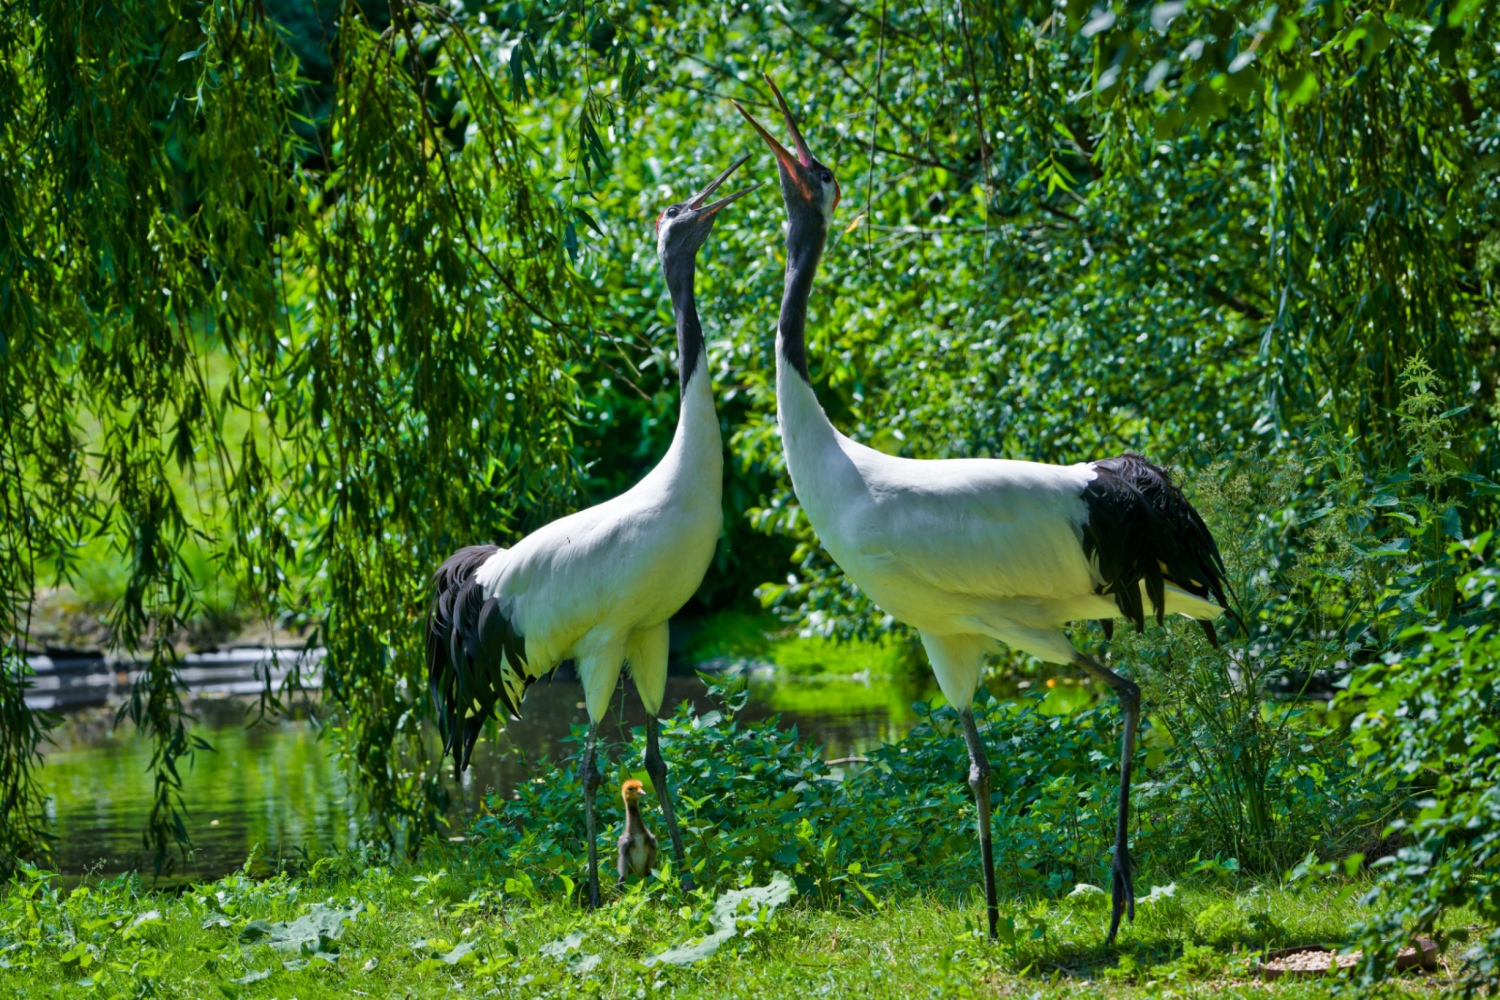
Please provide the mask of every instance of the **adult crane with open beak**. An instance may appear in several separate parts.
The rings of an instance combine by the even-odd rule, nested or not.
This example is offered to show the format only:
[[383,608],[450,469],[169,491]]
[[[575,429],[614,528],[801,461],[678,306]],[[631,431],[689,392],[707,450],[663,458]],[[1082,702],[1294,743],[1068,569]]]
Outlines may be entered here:
[[711,561],[722,527],[722,445],[694,293],[696,258],[723,208],[760,185],[746,187],[710,203],[708,199],[748,157],[741,157],[693,197],[666,207],[656,219],[656,248],[676,316],[681,401],[678,425],[665,456],[635,487],[618,497],[549,523],[508,549],[482,544],[461,549],[438,567],[427,625],[427,662],[431,692],[446,745],[461,775],[485,721],[494,715],[517,716],[527,686],[572,659],[583,685],[590,726],[581,762],[588,841],[588,905],[600,905],[594,796],[602,780],[596,745],[597,728],[627,662],[647,713],[645,766],[658,794],[684,887],[692,888],[659,745],[657,717],[666,691],[669,619],[696,592]]
[[1148,602],[1157,619],[1170,612],[1200,620],[1213,641],[1212,623],[1226,608],[1223,562],[1207,527],[1164,470],[1133,454],[1067,466],[993,459],[919,460],[890,456],[852,441],[832,426],[813,389],[804,342],[809,294],[841,190],[831,169],[813,156],[779,90],[767,77],[796,150],[792,153],[736,102],[740,111],[775,154],[788,221],[787,258],[777,337],[777,404],[786,461],[798,500],[823,545],[845,573],[883,610],[918,630],[942,691],[962,719],[976,804],[990,937],[996,936],[998,912],[992,857],[990,767],[972,710],[986,655],[1004,644],[1048,662],[1074,664],[1115,690],[1123,709],[1124,725],[1118,818],[1113,859],[1113,908],[1108,939],[1112,944],[1126,907],[1133,918],[1133,884],[1127,837],[1130,776],[1140,709],[1139,687],[1073,646],[1062,625],[1077,620],[1125,617],[1142,629]]

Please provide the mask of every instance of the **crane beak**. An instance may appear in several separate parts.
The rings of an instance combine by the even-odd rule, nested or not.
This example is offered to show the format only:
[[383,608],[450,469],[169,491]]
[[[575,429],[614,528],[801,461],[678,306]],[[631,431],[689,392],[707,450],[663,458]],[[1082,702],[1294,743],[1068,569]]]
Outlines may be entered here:
[[794,156],[777,140],[736,100],[732,100],[733,104],[771,149],[779,161],[788,168],[793,177],[797,175],[789,169],[797,162]]
[[813,159],[788,106],[782,94],[767,73],[763,73],[763,77],[775,96],[784,118],[786,124],[792,136],[794,144],[797,150],[797,159],[803,167],[812,167]]
[[812,165],[813,159],[781,93],[769,76],[763,74],[777,100],[798,152],[795,156],[777,140],[737,101],[732,102],[769,147],[780,162],[785,173],[794,182],[804,198],[811,199],[812,193],[803,175],[803,170]]
[[761,186],[759,183],[738,190],[704,207],[703,202],[718,189],[729,176],[749,159],[749,154],[742,154],[725,170],[695,195],[687,204],[688,208],[699,212],[706,217],[711,217],[727,205],[737,199]]
[[707,206],[700,213],[705,216],[712,216],[730,203],[762,186],[764,182],[759,182],[736,191]]

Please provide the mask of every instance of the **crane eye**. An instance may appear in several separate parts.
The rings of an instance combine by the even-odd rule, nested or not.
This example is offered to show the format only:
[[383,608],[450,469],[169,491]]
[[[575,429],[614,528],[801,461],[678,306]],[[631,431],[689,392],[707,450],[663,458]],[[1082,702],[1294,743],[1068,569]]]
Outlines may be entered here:
[[667,208],[666,214],[668,217],[675,218],[679,213],[679,209],[675,206]]

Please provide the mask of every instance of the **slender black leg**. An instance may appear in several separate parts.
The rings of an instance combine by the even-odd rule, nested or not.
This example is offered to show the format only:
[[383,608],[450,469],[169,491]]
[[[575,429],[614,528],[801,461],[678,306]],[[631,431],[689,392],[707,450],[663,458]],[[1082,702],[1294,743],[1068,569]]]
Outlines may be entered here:
[[997,893],[994,873],[991,828],[990,777],[991,769],[971,709],[966,709],[960,714],[971,763],[969,783],[975,797],[978,816],[978,825],[990,940],[997,939],[998,910]]
[[694,887],[692,876],[687,865],[682,841],[675,815],[673,800],[667,777],[668,767],[659,750],[659,721],[656,717],[648,715],[646,724],[647,742],[644,763],[645,768],[653,783],[658,795],[674,853],[674,860],[679,873],[682,889],[690,893]]
[[588,844],[588,868],[587,909],[597,909],[602,904],[599,885],[595,805],[595,794],[602,782],[602,774],[597,765],[597,750],[596,745],[597,725],[591,722],[583,755],[580,764],[579,774],[584,790]]
[[1132,922],[1134,918],[1133,872],[1127,844],[1130,782],[1140,705],[1140,688],[1133,682],[1120,676],[1083,653],[1077,653],[1077,663],[1094,678],[1108,684],[1116,693],[1121,705],[1123,716],[1122,756],[1117,831],[1112,864],[1112,915],[1106,946],[1113,945],[1123,913],[1127,911]]

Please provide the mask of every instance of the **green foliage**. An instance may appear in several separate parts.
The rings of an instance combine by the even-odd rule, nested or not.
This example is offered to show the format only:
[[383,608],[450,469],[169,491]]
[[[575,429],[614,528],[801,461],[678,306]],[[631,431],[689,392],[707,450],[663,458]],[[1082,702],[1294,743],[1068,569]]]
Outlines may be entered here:
[[[1461,952],[1466,993],[1500,986],[1500,826],[1500,649],[1500,637],[1491,618],[1482,624],[1413,626],[1402,635],[1407,652],[1394,652],[1356,672],[1343,699],[1358,711],[1352,725],[1355,748],[1387,795],[1414,799],[1415,810],[1396,815],[1382,832],[1399,846],[1393,853],[1371,861],[1381,880],[1371,896],[1387,896],[1386,913],[1366,927],[1367,979],[1385,975],[1397,944],[1416,932],[1431,933],[1446,913],[1466,908],[1489,926],[1476,930],[1454,929],[1447,938],[1470,945]],[[1493,564],[1489,535],[1455,547],[1456,562],[1479,567],[1461,578],[1457,591],[1460,610],[1489,610],[1500,596],[1500,574]]]
[[[1154,996],[1172,990],[1240,991],[1245,995],[1327,996],[1327,987],[1290,982],[1239,987],[1261,946],[1337,939],[1355,913],[1354,904],[1332,892],[1316,895],[1257,888],[1237,894],[1179,886],[1169,896],[1176,922],[1151,921],[1143,908],[1114,953],[1099,948],[1107,915],[1063,902],[1027,901],[1007,909],[1014,940],[996,948],[980,939],[978,905],[913,894],[885,899],[879,912],[853,914],[826,909],[797,896],[773,912],[765,885],[685,897],[661,882],[632,888],[594,913],[523,884],[507,886],[463,850],[443,849],[426,866],[372,865],[358,856],[331,857],[303,876],[256,880],[239,873],[177,893],[151,893],[127,877],[68,889],[46,873],[28,868],[0,894],[0,996],[297,996],[310,1000],[367,995],[434,998],[491,991],[514,997],[644,995],[718,998],[762,996],[855,995],[890,1000],[913,996],[966,996],[1016,992],[1054,996]],[[326,931],[295,952],[267,944],[251,928],[316,924]],[[688,966],[657,960],[670,949],[682,956],[716,931],[722,936],[714,952]],[[1243,929],[1226,932],[1230,913]]]
[[[187,498],[168,487],[170,466],[197,465],[206,482],[223,487],[261,467],[253,441],[229,442],[220,432],[234,396],[210,396],[195,341],[212,309],[227,323],[276,328],[268,234],[284,226],[286,138],[262,127],[285,116],[277,73],[291,70],[265,36],[240,33],[226,10],[193,10],[185,17],[167,4],[113,8],[96,16],[61,3],[34,7],[0,27],[0,114],[5,130],[0,178],[0,313],[6,504],[4,662],[6,698],[19,699],[32,596],[49,578],[69,580],[84,542],[107,537],[129,566],[128,581],[109,618],[118,645],[148,653],[151,660],[125,713],[157,736],[157,802],[150,836],[161,858],[175,828],[180,786],[174,762],[191,748],[177,691],[171,638],[195,609],[180,556],[188,539],[205,527]],[[224,547],[224,561],[259,595],[274,595],[285,536],[268,521],[263,495],[224,489],[223,532],[244,539],[259,527],[258,544]],[[3,828],[26,833],[36,801],[28,795],[7,795]],[[19,720],[6,738],[34,742],[36,727]],[[25,749],[6,760],[25,764]]]
[[[1297,862],[1313,843],[1329,854],[1355,849],[1370,832],[1370,784],[1348,758],[1339,719],[1296,697],[1321,670],[1327,672],[1341,653],[1309,639],[1318,633],[1304,620],[1287,627],[1285,595],[1296,587],[1279,562],[1298,548],[1266,530],[1221,533],[1221,547],[1238,611],[1252,626],[1248,637],[1226,618],[1217,622],[1221,643],[1212,647],[1195,623],[1176,621],[1142,635],[1124,634],[1108,647],[1110,656],[1139,670],[1148,708],[1160,729],[1145,736],[1149,761],[1163,762],[1159,794],[1176,798],[1191,819],[1183,824],[1184,835],[1204,857],[1232,858],[1251,872],[1276,873]],[[1285,476],[1258,490],[1251,476],[1213,468],[1193,485],[1193,503],[1216,525],[1255,524],[1260,511],[1283,509],[1297,501]],[[1326,606],[1313,601],[1313,614]]]
[[[1335,822],[1343,841],[1322,836],[1293,875],[1354,872],[1368,864],[1380,877],[1365,901],[1382,903],[1379,915],[1363,922],[1357,937],[1366,954],[1360,972],[1367,983],[1389,976],[1396,952],[1413,934],[1437,932],[1454,913],[1471,913],[1492,926],[1477,932],[1464,955],[1464,990],[1494,989],[1500,941],[1495,938],[1495,845],[1500,842],[1500,817],[1494,797],[1496,740],[1487,723],[1496,709],[1496,581],[1490,531],[1465,538],[1461,510],[1491,510],[1496,484],[1463,468],[1449,452],[1454,411],[1439,412],[1438,382],[1424,360],[1415,357],[1403,367],[1400,415],[1410,456],[1405,469],[1388,472],[1371,484],[1355,470],[1346,451],[1333,449],[1321,471],[1333,471],[1320,494],[1305,497],[1312,513],[1301,518],[1295,508],[1284,511],[1277,529],[1288,557],[1265,576],[1281,585],[1275,598],[1260,602],[1259,641],[1299,670],[1304,683],[1320,672],[1346,687],[1329,704],[1330,735],[1352,742],[1352,760],[1377,807],[1353,823]],[[1456,927],[1452,939],[1469,942],[1472,931]]]
[[[38,796],[29,769],[45,722],[20,704],[32,596],[45,584],[73,579],[86,544],[102,539],[127,566],[124,588],[109,614],[112,645],[149,655],[149,664],[122,714],[155,737],[156,804],[147,838],[159,871],[184,841],[178,760],[204,747],[187,733],[175,665],[178,636],[205,612],[204,575],[237,579],[239,601],[272,620],[312,623],[347,762],[374,828],[387,842],[434,828],[445,802],[421,740],[417,654],[424,574],[462,540],[502,536],[552,515],[577,482],[566,411],[575,398],[569,364],[590,296],[567,266],[565,210],[536,186],[530,151],[481,63],[481,43],[441,12],[401,10],[384,32],[349,5],[339,12],[325,118],[302,129],[298,68],[257,6],[160,2],[118,6],[97,17],[67,4],[33,6],[0,28],[4,170],[0,174],[0,309],[6,505],[3,704],[6,710],[4,855],[45,848],[37,833]],[[451,145],[436,105],[463,106],[463,146]],[[213,574],[197,573],[184,555],[199,542],[213,551]],[[280,707],[267,682],[266,707]]]
[[1272,413],[1287,430],[1319,411],[1334,413],[1341,426],[1364,437],[1375,454],[1396,443],[1394,412],[1402,391],[1398,374],[1411,355],[1427,351],[1448,385],[1465,385],[1472,374],[1483,380],[1482,395],[1493,393],[1493,374],[1484,361],[1486,296],[1472,280],[1479,272],[1476,250],[1487,237],[1492,182],[1477,156],[1493,129],[1495,12],[1474,4],[1311,4],[1298,9],[1249,2],[1095,7],[1070,2],[1066,24],[1092,45],[1092,76],[1074,97],[1092,97],[1098,156],[1109,172],[1137,173],[1141,143],[1218,129],[1225,138],[1248,125],[1256,137],[1240,153],[1265,164],[1270,175],[1260,213],[1270,224],[1253,237],[1270,266],[1244,297],[1263,306],[1262,358],[1269,366]]
[[[753,141],[724,99],[765,103],[755,70],[775,72],[845,196],[813,310],[813,378],[836,423],[855,438],[895,454],[1076,461],[1132,447],[1186,471],[1221,540],[1233,539],[1236,584],[1252,634],[1218,654],[1172,630],[1109,649],[1149,688],[1140,848],[1168,873],[1208,856],[1269,872],[1312,838],[1331,856],[1391,819],[1363,807],[1368,786],[1336,751],[1356,695],[1323,720],[1266,705],[1266,696],[1415,654],[1412,625],[1471,629],[1490,611],[1472,606],[1451,545],[1496,522],[1494,141],[1497,13],[1482,5],[951,5],[473,4],[458,8],[273,3],[262,5],[154,0],[93,10],[40,2],[0,22],[0,657],[0,862],[44,849],[35,752],[49,722],[22,703],[34,595],[70,580],[110,597],[111,643],[151,660],[126,714],[156,739],[157,805],[148,842],[160,865],[181,836],[178,761],[192,751],[173,660],[193,623],[228,612],[301,626],[326,649],[326,707],[372,842],[412,848],[441,829],[447,794],[423,740],[419,655],[424,575],[458,543],[509,539],[575,505],[619,492],[664,450],[676,409],[665,302],[645,218]],[[926,839],[956,874],[973,858],[952,818],[965,808],[951,721],[939,710],[901,747],[930,766],[925,780],[895,757],[832,786],[810,750],[739,721],[673,719],[668,736],[708,764],[697,844],[756,872],[784,862],[821,892],[856,901]],[[893,658],[904,641],[821,553],[786,481],[774,416],[770,338],[780,286],[780,207],[770,191],[725,215],[699,269],[709,359],[731,448],[725,540],[697,609],[740,608],[752,589],[807,636],[876,638]],[[1113,715],[985,709],[990,733],[1036,752],[1000,810],[1017,847],[1002,858],[1011,888],[1058,893],[1099,864]],[[564,770],[522,803],[539,811],[536,852],[576,876],[576,813]],[[753,811],[760,828],[742,833],[719,799]],[[796,669],[845,655],[807,645]]]
[[[1319,431],[1369,476],[1409,457],[1399,411],[1402,369],[1420,351],[1434,367],[1442,412],[1453,410],[1452,458],[1482,474],[1495,468],[1495,428],[1474,405],[1494,400],[1490,227],[1493,169],[1482,153],[1494,128],[1493,16],[1319,5],[1292,12],[1241,4],[1122,8],[1015,4],[940,8],[773,8],[706,24],[691,6],[651,28],[674,49],[662,64],[656,114],[644,115],[595,197],[611,216],[624,190],[655,180],[661,151],[715,143],[735,119],[717,97],[763,100],[746,78],[767,67],[791,94],[814,147],[843,180],[844,200],[813,303],[811,364],[819,394],[839,428],[876,448],[917,457],[984,455],[1071,462],[1131,448],[1191,470],[1224,460],[1265,488],[1275,468],[1315,464]],[[848,584],[818,547],[782,474],[769,345],[780,281],[775,238],[780,207],[744,204],[721,236],[723,263],[709,274],[713,296],[742,326],[711,318],[710,344],[734,456],[725,564],[804,631],[866,637],[895,627]],[[642,240],[611,237],[583,257],[621,293],[649,282],[654,264]],[[619,391],[631,419],[600,430],[604,466],[640,447],[639,408]],[[753,545],[752,530],[794,545],[790,578],[783,566],[734,564]],[[622,408],[602,402],[596,412],[617,418]]]
[[[839,776],[831,772],[820,752],[774,718],[751,722],[736,717],[744,698],[722,689],[724,708],[698,717],[685,704],[661,726],[662,751],[668,758],[689,860],[696,883],[720,887],[763,882],[777,871],[792,876],[804,897],[861,907],[874,902],[870,894],[915,889],[940,893],[966,893],[979,879],[973,800],[966,783],[967,753],[955,711],[914,706],[922,721],[900,740],[868,753],[866,762]],[[1007,894],[1060,898],[1080,882],[1106,884],[1118,787],[1118,713],[1113,704],[1063,715],[1040,712],[1045,695],[1039,692],[1017,704],[982,696],[975,712],[993,764],[992,816],[998,880]],[[1258,793],[1268,802],[1264,826],[1244,829],[1217,816],[1226,798],[1248,791],[1235,773],[1201,766],[1202,747],[1187,741],[1159,741],[1154,726],[1143,737],[1134,815],[1133,851],[1144,879],[1258,870],[1272,875],[1304,853],[1307,832],[1344,831],[1362,790],[1334,751],[1315,757],[1291,740],[1276,741]],[[575,757],[559,764],[537,763],[531,779],[510,797],[492,797],[468,840],[486,868],[541,885],[582,885],[585,832]],[[630,744],[610,751],[627,776],[640,778],[644,738],[638,731]],[[601,807],[606,827],[624,822],[612,795]],[[1245,852],[1204,863],[1202,854],[1228,848]],[[1216,841],[1213,823],[1221,821],[1228,834]]]

